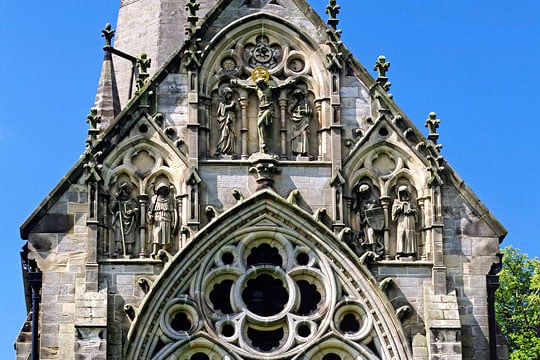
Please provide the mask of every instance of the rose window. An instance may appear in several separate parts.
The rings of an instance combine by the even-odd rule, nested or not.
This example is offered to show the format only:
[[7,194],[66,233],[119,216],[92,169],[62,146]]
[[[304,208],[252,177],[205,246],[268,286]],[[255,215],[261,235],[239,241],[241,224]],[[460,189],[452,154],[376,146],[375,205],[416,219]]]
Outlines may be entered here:
[[[242,358],[265,358],[270,359],[297,358],[303,354],[311,358],[331,360],[344,354],[359,355],[353,348],[335,353],[329,335],[364,344],[370,348],[364,352],[371,355],[377,345],[369,344],[373,341],[374,321],[359,297],[350,296],[354,289],[345,289],[343,281],[336,277],[333,268],[313,242],[302,242],[284,232],[257,229],[253,231],[245,231],[223,246],[208,254],[201,264],[198,274],[189,287],[189,291],[168,301],[160,321],[164,343],[192,339],[202,332],[213,338],[219,339],[220,346]],[[203,358],[204,353],[190,347],[193,352],[190,359]],[[327,339],[329,350],[320,350],[320,339]]]
[[201,280],[200,289],[202,308],[207,321],[213,328],[217,336],[241,353],[268,356],[287,353],[299,345],[307,344],[318,335],[328,330],[336,291],[335,282],[329,265],[317,254],[317,250],[298,243],[281,234],[261,232],[256,234],[248,234],[232,245],[224,247],[209,257],[205,265],[209,271]]

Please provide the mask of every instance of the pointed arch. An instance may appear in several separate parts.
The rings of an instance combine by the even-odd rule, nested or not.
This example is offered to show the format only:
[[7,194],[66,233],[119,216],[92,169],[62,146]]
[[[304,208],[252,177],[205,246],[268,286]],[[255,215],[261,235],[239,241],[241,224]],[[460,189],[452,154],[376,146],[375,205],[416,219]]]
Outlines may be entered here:
[[[278,66],[269,70],[271,74],[284,71],[287,75],[305,76],[308,71],[312,74],[314,86],[312,90],[318,98],[330,96],[329,82],[325,75],[325,56],[320,47],[313,39],[301,29],[287,20],[268,13],[260,12],[243,17],[224,28],[210,40],[208,48],[210,49],[202,60],[201,74],[209,74],[200,78],[202,93],[207,96],[218,86],[221,81],[231,76],[249,73],[252,68],[248,64],[245,68],[242,59],[243,43],[261,33],[271,36],[280,41],[283,47],[283,57],[292,59],[302,57],[308,65],[301,71],[292,73],[284,66],[286,62],[282,61]],[[238,67],[237,69],[225,74],[219,72],[220,62],[227,57],[233,59]],[[286,39],[283,34],[291,34]]]
[[[411,359],[410,352],[400,325],[388,300],[380,290],[371,274],[333,233],[300,208],[290,204],[274,192],[264,190],[225,212],[199,232],[188,245],[168,262],[143,302],[128,334],[126,353],[129,359],[152,358],[168,347],[178,348],[180,340],[205,335],[219,339],[224,348],[242,358],[250,356],[273,359],[295,356],[304,352],[326,336],[333,336],[360,344],[373,341],[379,344],[377,358],[384,359]],[[179,337],[169,335],[162,320],[176,298],[190,298],[194,301],[184,301],[187,307],[183,315],[194,323],[202,322],[202,326],[184,327]],[[272,303],[265,307],[260,305],[272,297]],[[349,326],[345,315],[358,325]]]

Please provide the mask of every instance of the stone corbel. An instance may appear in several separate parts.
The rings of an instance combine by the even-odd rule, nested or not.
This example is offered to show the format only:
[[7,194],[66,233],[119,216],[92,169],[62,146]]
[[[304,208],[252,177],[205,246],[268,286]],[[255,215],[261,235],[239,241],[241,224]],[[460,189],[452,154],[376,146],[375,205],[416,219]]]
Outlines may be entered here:
[[271,158],[262,158],[255,161],[249,169],[249,173],[254,173],[256,177],[256,181],[258,185],[256,190],[260,190],[268,188],[273,188],[274,176],[281,173],[281,169],[278,168],[278,160]]

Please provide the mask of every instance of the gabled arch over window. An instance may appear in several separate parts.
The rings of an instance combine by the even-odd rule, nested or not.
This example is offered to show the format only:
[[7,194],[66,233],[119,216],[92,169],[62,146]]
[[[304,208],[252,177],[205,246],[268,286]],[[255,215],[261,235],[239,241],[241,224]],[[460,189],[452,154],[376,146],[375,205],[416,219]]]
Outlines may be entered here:
[[283,359],[288,358],[303,359],[306,352],[355,359],[359,356],[363,359],[410,359],[411,355],[399,323],[388,300],[379,289],[368,270],[361,265],[344,244],[340,243],[331,232],[299,208],[291,205],[271,191],[262,191],[224,213],[193,239],[191,243],[169,262],[142,304],[128,336],[127,354],[129,358],[162,358],[166,353],[192,357],[194,346],[184,347],[190,339],[201,337],[208,339],[219,339],[220,349],[239,358]]

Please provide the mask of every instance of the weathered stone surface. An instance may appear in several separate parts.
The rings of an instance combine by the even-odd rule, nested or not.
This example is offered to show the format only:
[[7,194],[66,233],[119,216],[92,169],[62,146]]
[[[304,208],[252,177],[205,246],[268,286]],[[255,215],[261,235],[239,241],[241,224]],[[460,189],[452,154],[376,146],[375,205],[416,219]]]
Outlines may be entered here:
[[[114,58],[123,114],[100,134],[99,150],[92,154],[101,179],[87,178],[88,162],[73,170],[21,230],[28,241],[28,258],[43,274],[40,323],[41,355],[42,359],[99,359],[152,358],[169,345],[167,357],[188,357],[199,351],[217,358],[293,357],[292,344],[309,344],[302,351],[308,359],[334,348],[323,329],[346,338],[336,349],[344,359],[363,356],[346,343],[377,339],[367,345],[379,358],[430,359],[489,359],[489,330],[486,276],[497,259],[499,242],[506,232],[449,166],[442,170],[440,150],[413,125],[381,87],[341,45],[334,23],[329,27],[301,0],[275,0],[191,1],[191,15],[183,2],[168,0],[122,0],[115,47],[138,58],[144,50],[153,61],[148,71],[154,82],[127,107],[131,62]],[[127,217],[113,205],[121,183],[128,183],[135,204]],[[223,127],[217,116],[224,87],[230,87],[231,125]],[[272,285],[271,298],[283,306],[271,314],[253,315]],[[169,188],[173,207],[151,201],[159,184]],[[235,139],[232,152],[217,153],[218,141],[225,136]],[[28,355],[27,333],[23,331],[17,344],[18,359]],[[190,337],[190,350],[171,347]],[[284,331],[277,343],[257,343],[262,338],[270,340]],[[306,94],[303,104],[296,103],[295,91]],[[133,220],[136,235],[125,236]],[[303,128],[296,128],[294,120],[306,120]],[[215,339],[200,336],[202,328]],[[265,93],[263,83],[275,89]],[[269,330],[263,337],[251,333]],[[266,149],[260,139],[267,138]]]

